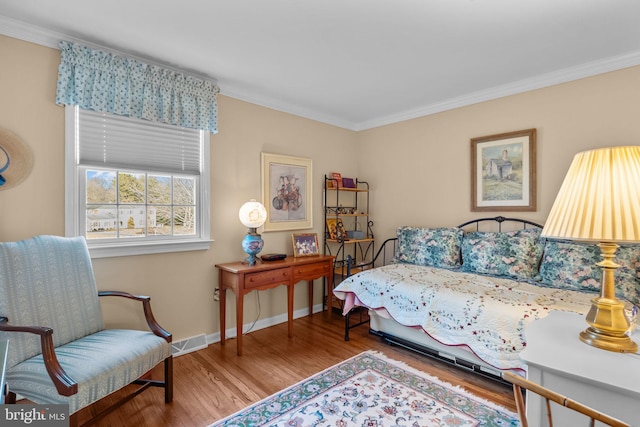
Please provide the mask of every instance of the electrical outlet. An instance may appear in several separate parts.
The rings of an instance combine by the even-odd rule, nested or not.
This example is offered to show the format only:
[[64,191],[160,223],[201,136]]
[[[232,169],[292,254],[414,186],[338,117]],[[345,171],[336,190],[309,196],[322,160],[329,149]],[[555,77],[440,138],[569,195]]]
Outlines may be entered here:
[[214,298],[213,296],[214,301],[219,301],[219,288],[215,288],[214,291]]

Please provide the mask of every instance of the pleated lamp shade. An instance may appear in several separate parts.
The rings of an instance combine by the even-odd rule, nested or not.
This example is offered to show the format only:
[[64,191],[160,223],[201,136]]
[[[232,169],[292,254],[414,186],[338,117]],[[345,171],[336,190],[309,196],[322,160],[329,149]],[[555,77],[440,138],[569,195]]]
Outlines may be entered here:
[[542,232],[542,237],[561,239],[601,242],[640,242],[640,146],[627,146],[625,147],[611,147],[582,152],[575,156],[553,205]]

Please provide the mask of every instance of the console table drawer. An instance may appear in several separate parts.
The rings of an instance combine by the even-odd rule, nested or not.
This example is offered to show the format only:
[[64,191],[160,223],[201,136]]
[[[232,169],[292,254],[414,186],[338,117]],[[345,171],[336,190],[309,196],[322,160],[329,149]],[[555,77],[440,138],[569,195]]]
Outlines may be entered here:
[[289,283],[290,279],[290,268],[282,268],[280,269],[272,270],[248,274],[246,275],[244,284],[246,289],[263,286],[271,284],[278,284]]
[[293,278],[294,282],[298,282],[298,281],[312,278],[316,278],[327,275],[331,269],[331,265],[330,261],[325,263],[319,264],[318,263],[295,266],[293,266]]

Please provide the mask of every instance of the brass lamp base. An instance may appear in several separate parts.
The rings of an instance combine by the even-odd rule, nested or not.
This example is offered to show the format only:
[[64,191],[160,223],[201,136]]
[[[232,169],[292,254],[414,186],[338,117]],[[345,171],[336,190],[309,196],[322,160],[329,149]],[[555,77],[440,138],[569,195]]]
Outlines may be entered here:
[[629,353],[634,353],[638,351],[638,346],[626,333],[629,327],[628,321],[624,313],[624,304],[616,299],[608,299],[599,297],[593,299],[590,311],[587,313],[586,320],[590,327],[580,333],[579,338],[585,343],[598,348],[614,352]]
[[599,297],[592,299],[592,305],[586,316],[586,322],[591,326],[580,334],[580,339],[587,344],[606,350],[616,352],[629,352],[634,353],[638,351],[638,345],[627,335],[630,325],[624,311],[624,304],[616,298],[614,283],[614,271],[620,266],[613,261],[618,245],[614,243],[603,242],[598,244],[603,260],[597,264],[602,270],[601,293]]
[[598,348],[614,352],[627,353],[636,353],[638,350],[638,345],[627,336],[617,337],[610,336],[603,334],[595,329],[590,327],[580,333],[579,338],[585,343]]

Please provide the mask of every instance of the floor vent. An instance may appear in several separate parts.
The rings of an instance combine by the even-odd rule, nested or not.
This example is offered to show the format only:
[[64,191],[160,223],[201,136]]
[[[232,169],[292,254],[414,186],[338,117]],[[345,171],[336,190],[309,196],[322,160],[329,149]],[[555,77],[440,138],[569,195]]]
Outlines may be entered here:
[[207,347],[206,338],[204,334],[196,336],[172,343],[172,355],[176,356],[188,353],[205,348]]

